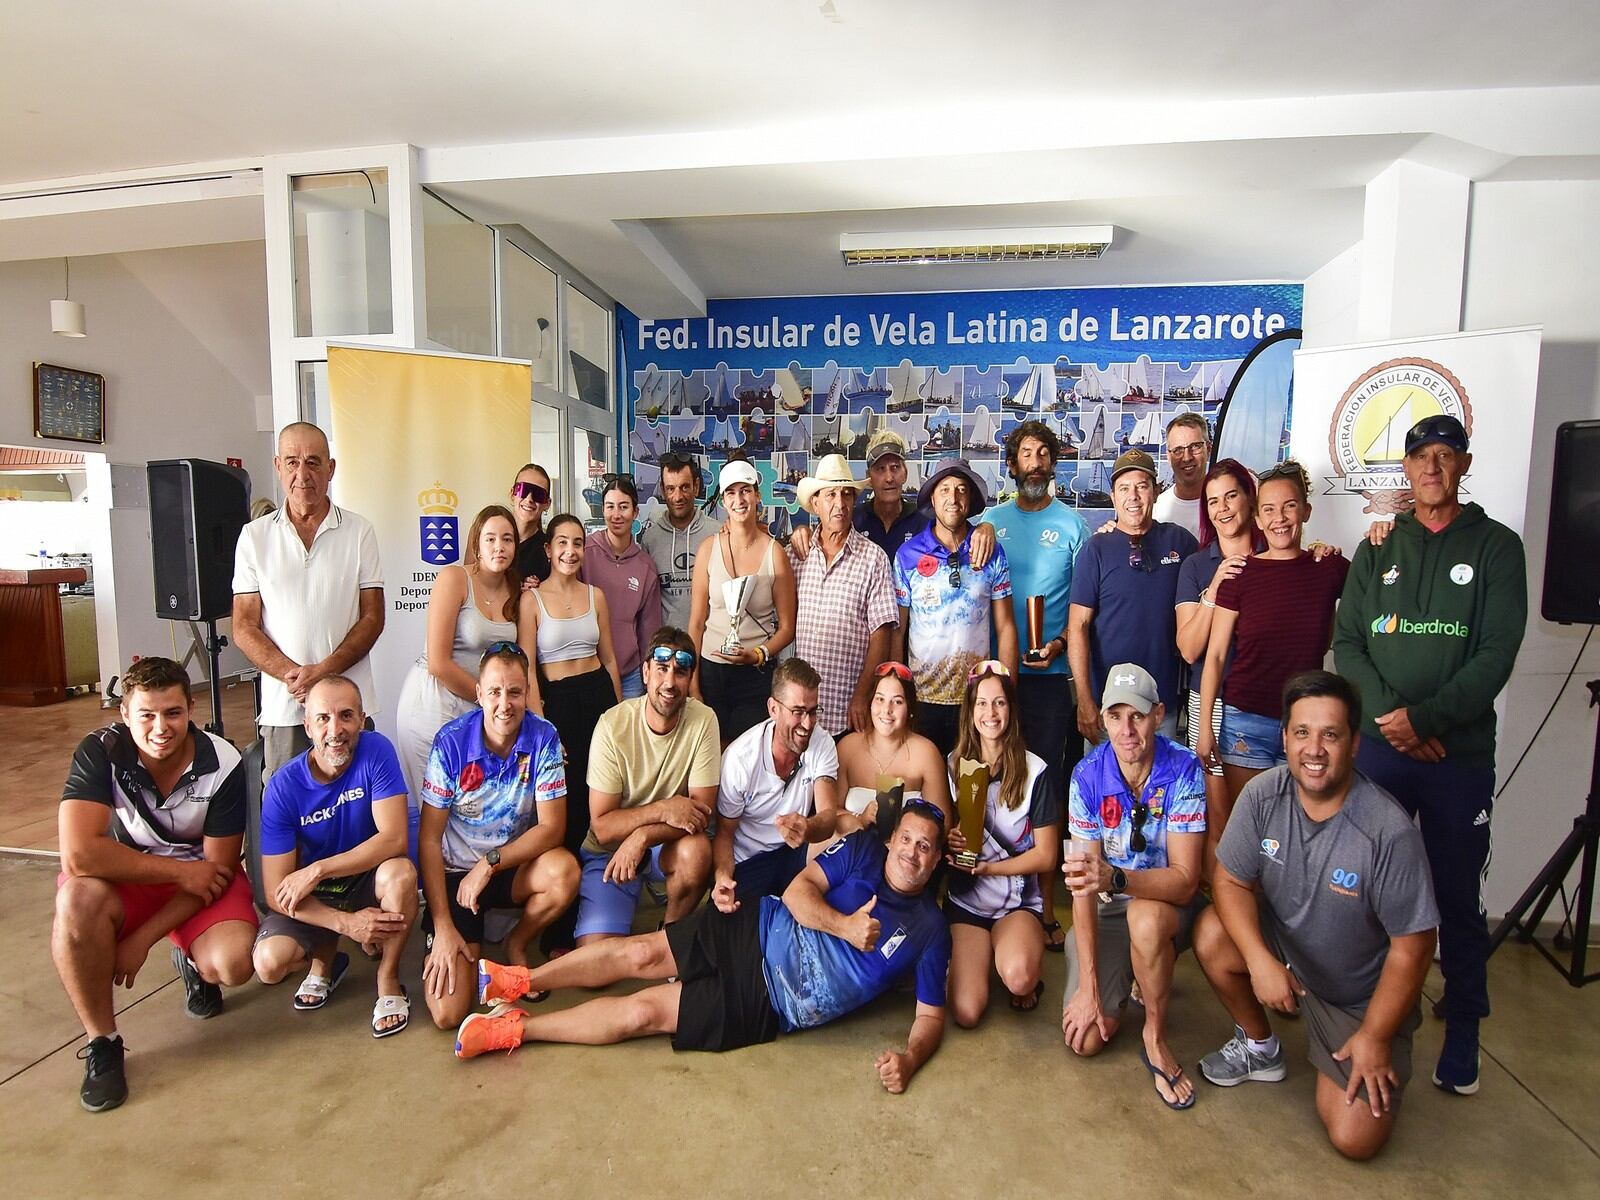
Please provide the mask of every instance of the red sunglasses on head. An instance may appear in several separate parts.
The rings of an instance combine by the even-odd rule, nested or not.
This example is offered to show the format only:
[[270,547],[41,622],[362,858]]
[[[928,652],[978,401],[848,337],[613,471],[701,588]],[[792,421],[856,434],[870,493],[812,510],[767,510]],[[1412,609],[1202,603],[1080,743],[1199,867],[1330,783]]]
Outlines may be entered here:
[[893,661],[886,661],[876,668],[874,674],[879,678],[892,674],[909,685],[913,680],[912,672],[906,665]]

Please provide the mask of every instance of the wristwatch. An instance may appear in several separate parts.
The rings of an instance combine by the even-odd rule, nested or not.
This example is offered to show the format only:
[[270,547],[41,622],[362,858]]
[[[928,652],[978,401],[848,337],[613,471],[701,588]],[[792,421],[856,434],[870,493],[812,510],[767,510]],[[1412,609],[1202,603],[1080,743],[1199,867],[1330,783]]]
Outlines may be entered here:
[[484,859],[491,868],[492,871],[497,869],[501,860],[501,856],[498,849],[491,849],[484,855]]
[[1113,866],[1111,873],[1111,885],[1110,890],[1113,895],[1119,895],[1126,892],[1128,882],[1126,873],[1122,868]]

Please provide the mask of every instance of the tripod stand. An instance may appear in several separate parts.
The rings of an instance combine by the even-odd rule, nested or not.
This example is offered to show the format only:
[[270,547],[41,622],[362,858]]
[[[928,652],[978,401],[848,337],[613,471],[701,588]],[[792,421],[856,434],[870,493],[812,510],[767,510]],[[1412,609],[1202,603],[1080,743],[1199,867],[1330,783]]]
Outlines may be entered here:
[[[1597,715],[1596,741],[1585,811],[1574,820],[1572,830],[1496,929],[1490,940],[1490,953],[1514,930],[1520,942],[1531,943],[1575,988],[1600,979],[1600,972],[1585,973],[1591,913],[1594,898],[1597,852],[1600,847],[1600,715]],[[1575,911],[1568,909],[1568,919],[1572,927],[1569,964],[1563,965],[1553,952],[1535,938],[1536,927],[1555,898],[1581,853],[1582,865],[1578,881]],[[1590,695],[1589,708],[1600,706],[1600,679],[1587,682]],[[1560,949],[1559,933],[1554,941]]]

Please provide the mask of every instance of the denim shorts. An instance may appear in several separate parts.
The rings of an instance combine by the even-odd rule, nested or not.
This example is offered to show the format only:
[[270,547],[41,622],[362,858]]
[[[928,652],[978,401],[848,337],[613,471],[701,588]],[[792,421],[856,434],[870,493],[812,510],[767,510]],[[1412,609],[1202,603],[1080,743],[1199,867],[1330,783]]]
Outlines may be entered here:
[[1240,710],[1230,705],[1224,705],[1217,748],[1224,764],[1248,769],[1263,770],[1285,763],[1282,728],[1278,719]]

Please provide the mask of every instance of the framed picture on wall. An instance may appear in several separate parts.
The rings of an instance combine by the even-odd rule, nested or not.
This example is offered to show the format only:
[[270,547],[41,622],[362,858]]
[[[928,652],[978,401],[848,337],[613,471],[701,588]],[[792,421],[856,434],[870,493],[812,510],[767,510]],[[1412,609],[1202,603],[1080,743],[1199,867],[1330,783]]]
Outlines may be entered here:
[[35,361],[33,370],[34,437],[99,444],[105,442],[105,377],[99,374]]

